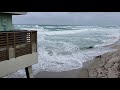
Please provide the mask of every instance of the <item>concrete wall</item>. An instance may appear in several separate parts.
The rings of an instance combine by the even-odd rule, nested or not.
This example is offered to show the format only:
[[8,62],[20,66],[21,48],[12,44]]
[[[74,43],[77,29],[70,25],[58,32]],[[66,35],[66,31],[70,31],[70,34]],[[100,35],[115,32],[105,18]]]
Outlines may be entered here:
[[0,31],[9,31],[14,29],[12,22],[12,15],[10,14],[4,14],[0,13]]
[[[33,43],[32,46],[32,54],[29,54],[21,56],[15,58],[15,49],[13,47],[9,47],[9,60],[1,61],[0,64],[0,77],[2,77],[17,71],[22,69],[26,69],[25,68],[37,63],[38,63],[38,53],[36,51],[37,47],[35,43]],[[16,48],[19,48],[24,47],[24,44],[20,45],[17,45]],[[3,49],[5,48],[0,48]]]
[[30,66],[34,64],[38,63],[38,53],[36,52],[32,53],[34,54],[30,54],[22,56],[16,58],[12,58],[9,60],[4,61],[0,62],[0,77],[2,77],[17,71],[25,68],[26,67]]

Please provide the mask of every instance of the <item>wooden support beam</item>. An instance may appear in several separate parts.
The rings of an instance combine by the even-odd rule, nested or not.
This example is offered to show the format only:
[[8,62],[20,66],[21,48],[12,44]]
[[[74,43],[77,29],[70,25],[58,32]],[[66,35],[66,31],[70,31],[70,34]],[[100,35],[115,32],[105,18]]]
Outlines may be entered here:
[[33,66],[30,66],[25,68],[27,78],[33,78],[32,67]]

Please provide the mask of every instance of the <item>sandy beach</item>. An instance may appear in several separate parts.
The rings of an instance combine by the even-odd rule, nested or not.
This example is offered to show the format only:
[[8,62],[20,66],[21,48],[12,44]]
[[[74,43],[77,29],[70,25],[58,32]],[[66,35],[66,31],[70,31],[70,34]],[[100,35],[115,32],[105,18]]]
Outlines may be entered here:
[[119,78],[120,76],[120,58],[119,60],[120,56],[120,40],[117,41],[117,42],[111,45],[108,45],[104,47],[109,47],[115,49],[114,51],[108,52],[102,55],[98,56],[97,55],[94,59],[83,63],[83,67],[79,69],[69,71],[59,72],[50,72],[44,71],[40,72],[35,75],[35,78]]

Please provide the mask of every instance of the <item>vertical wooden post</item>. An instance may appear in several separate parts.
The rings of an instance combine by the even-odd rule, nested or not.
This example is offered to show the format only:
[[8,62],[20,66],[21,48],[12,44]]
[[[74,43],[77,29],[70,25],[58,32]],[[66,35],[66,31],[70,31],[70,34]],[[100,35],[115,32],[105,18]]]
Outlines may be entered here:
[[30,43],[31,55],[32,53],[32,30],[30,33]]
[[16,57],[16,40],[15,31],[14,33],[14,47],[15,59]]
[[33,78],[32,67],[33,66],[30,66],[25,68],[27,78]]
[[37,51],[37,31],[35,31],[36,37],[36,53]]
[[8,33],[6,33],[6,38],[7,48],[6,46],[7,52],[7,58],[9,61],[9,44],[8,37]]

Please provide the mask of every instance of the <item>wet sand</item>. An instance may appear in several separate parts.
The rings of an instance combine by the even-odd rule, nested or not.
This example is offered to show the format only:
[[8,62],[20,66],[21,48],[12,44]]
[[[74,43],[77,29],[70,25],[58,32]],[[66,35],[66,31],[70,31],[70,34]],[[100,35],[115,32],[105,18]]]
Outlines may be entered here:
[[46,72],[48,71],[39,72],[36,76],[35,74],[35,78],[88,78],[88,73],[87,69],[78,69],[69,71],[57,72]]

